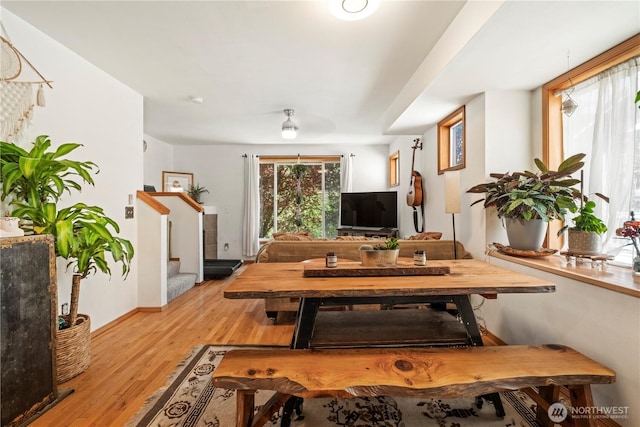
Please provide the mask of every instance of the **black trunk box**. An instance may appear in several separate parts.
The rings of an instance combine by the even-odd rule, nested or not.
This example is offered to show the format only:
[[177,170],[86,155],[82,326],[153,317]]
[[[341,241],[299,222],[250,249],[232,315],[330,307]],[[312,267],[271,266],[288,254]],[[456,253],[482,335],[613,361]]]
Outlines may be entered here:
[[209,280],[218,279],[230,276],[234,272],[241,266],[243,265],[243,260],[234,259],[230,260],[226,259],[204,259],[204,280]]

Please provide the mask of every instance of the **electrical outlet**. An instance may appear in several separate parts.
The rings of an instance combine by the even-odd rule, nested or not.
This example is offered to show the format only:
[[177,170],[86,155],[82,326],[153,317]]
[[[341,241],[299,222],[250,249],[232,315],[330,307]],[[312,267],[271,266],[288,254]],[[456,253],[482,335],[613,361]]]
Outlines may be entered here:
[[61,314],[64,315],[68,315],[69,313],[69,303],[63,303],[61,307]]
[[134,207],[132,206],[126,206],[125,209],[125,219],[133,219],[134,217]]
[[225,243],[223,247],[224,249],[224,251],[228,251],[230,246],[229,243]]

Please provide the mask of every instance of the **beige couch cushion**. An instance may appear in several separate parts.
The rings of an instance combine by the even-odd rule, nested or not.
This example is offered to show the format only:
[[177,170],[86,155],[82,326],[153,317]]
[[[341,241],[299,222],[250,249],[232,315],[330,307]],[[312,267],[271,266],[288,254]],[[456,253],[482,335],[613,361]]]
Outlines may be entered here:
[[[309,259],[318,258],[324,258],[327,252],[334,252],[340,258],[348,259],[356,261],[360,260],[359,248],[365,242],[355,240],[351,241],[343,240],[285,241],[275,240],[264,244],[256,257],[256,262],[298,262]],[[412,258],[415,250],[424,250],[428,259],[454,259],[454,253],[453,240],[399,240],[400,246],[399,256]],[[458,259],[471,258],[471,256],[460,242],[457,242]]]

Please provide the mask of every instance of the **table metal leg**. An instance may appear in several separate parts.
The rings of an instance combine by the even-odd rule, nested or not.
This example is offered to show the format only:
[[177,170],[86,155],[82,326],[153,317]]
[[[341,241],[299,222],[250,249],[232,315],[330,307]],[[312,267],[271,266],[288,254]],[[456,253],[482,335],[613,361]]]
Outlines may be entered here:
[[[471,345],[474,346],[483,346],[482,337],[474,314],[469,295],[462,295],[458,296],[454,296],[453,299],[457,307],[463,323],[467,331]],[[499,393],[492,393],[481,397],[487,400],[493,402],[496,414],[499,417],[505,417],[505,412]]]
[[315,325],[316,318],[320,304],[320,300],[315,298],[301,298],[295,324],[293,336],[290,348],[295,349],[300,349],[309,348]]
[[473,346],[482,346],[483,344],[481,335],[470,300],[470,296],[466,295],[453,296],[453,300],[457,307],[458,312],[467,331],[470,343]]
[[[296,318],[293,335],[290,347],[292,349],[302,349],[309,348],[314,330],[316,317],[322,300],[314,298],[301,298]],[[299,417],[302,415],[303,399],[298,397],[291,397],[283,407],[283,413],[281,421],[281,427],[289,427],[294,411]]]

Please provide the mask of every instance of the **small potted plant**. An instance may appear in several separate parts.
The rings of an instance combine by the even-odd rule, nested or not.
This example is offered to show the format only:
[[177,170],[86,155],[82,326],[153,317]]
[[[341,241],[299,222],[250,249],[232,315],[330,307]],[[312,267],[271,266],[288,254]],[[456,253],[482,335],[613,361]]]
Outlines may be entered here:
[[586,154],[577,154],[567,159],[560,164],[557,171],[550,170],[540,159],[533,160],[540,171],[535,173],[530,171],[507,173],[493,173],[489,175],[497,181],[477,185],[466,191],[470,193],[485,193],[485,197],[474,202],[471,206],[484,201],[484,208],[495,208],[499,218],[504,218],[509,242],[513,249],[529,251],[538,251],[544,239],[549,221],[556,219],[564,220],[566,213],[575,212],[578,208],[575,202],[581,196],[580,191],[572,187],[581,182],[579,179],[574,179],[569,176],[581,169],[584,165],[583,159]]
[[198,203],[202,203],[201,202],[200,198],[203,193],[209,193],[209,191],[198,183],[194,185],[191,185],[187,193],[192,199]]
[[[596,203],[588,199],[578,211],[578,215],[572,219],[574,226],[570,228],[567,224],[558,231],[558,237],[567,230],[568,240],[568,252],[576,254],[587,255],[596,255],[601,253],[601,235],[607,231],[607,226],[600,218],[595,215],[594,211]],[[603,200],[608,201],[605,196],[599,195]]]
[[383,266],[396,265],[399,252],[399,243],[397,238],[393,237],[386,240],[384,244],[376,244],[375,246],[365,245],[360,246],[360,253],[362,265],[367,266]]

